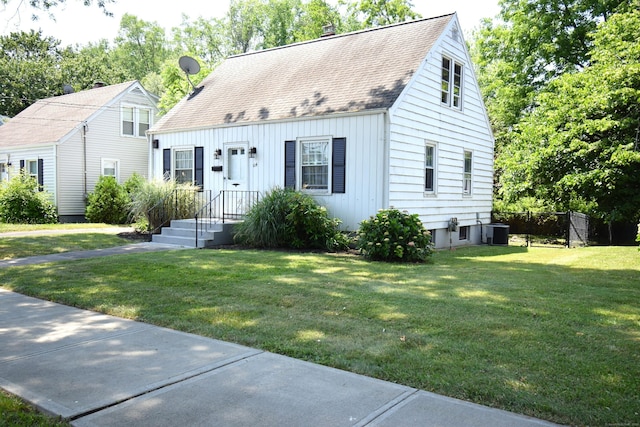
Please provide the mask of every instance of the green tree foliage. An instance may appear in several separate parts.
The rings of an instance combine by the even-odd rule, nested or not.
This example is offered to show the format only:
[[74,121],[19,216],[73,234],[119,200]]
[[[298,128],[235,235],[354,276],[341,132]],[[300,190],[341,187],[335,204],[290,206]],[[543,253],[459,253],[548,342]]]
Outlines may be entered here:
[[413,6],[410,0],[360,0],[355,2],[348,4],[349,13],[352,17],[352,21],[354,20],[361,23],[361,28],[368,28],[402,22],[420,17],[421,16],[412,10]]
[[142,80],[147,74],[158,71],[163,63],[167,59],[169,51],[164,29],[155,22],[147,22],[126,13],[121,20],[119,33],[115,40],[115,47],[114,51],[115,59],[122,69],[126,71],[130,79]]
[[347,248],[347,238],[337,230],[340,220],[329,218],[326,208],[319,206],[309,195],[289,189],[276,188],[267,194],[255,205],[251,208],[243,222],[236,225],[234,238],[236,242],[254,247],[267,248],[323,249],[332,251]]
[[495,133],[498,152],[509,142],[509,133],[523,115],[535,107],[535,97],[550,81],[566,72],[580,71],[589,64],[589,53],[594,41],[587,35],[594,31],[598,23],[603,21],[617,11],[630,10],[632,0],[500,0],[501,11],[497,21],[485,20],[480,28],[473,34],[472,55],[478,71],[478,78]]
[[[31,18],[38,21],[40,12],[46,13],[51,19],[55,18],[53,11],[55,9],[66,4],[68,0],[28,0],[28,6],[31,7],[32,13]],[[112,16],[112,13],[108,9],[108,5],[117,1],[118,0],[81,0],[85,6],[91,6],[96,5],[102,10],[105,15]],[[4,5],[8,9],[15,8],[17,15],[18,11],[18,8],[22,6],[25,2],[22,0],[0,0],[0,4]]]
[[590,208],[592,213],[608,221],[634,221],[640,218],[640,182],[637,177],[640,164],[640,48],[636,38],[640,32],[640,9],[629,12],[613,14],[591,35],[589,63],[582,72],[566,73],[552,81],[536,99],[537,107],[522,119],[511,136],[512,142],[498,159],[498,165],[502,170],[500,195],[506,200],[516,200],[525,195],[548,201],[555,209],[575,209],[576,205]]
[[27,174],[24,171],[13,177],[8,182],[0,183],[0,222],[11,223],[22,223],[39,224],[58,223],[57,211],[54,205],[51,201],[51,195],[43,191],[39,191],[38,185],[35,179]]
[[87,204],[85,215],[88,221],[96,223],[119,224],[123,224],[127,222],[128,215],[131,201],[124,187],[119,184],[113,176],[100,176],[96,184],[93,192],[88,195]]
[[424,262],[432,253],[431,235],[424,227],[417,214],[410,214],[393,209],[385,209],[379,211],[376,215],[367,220],[362,221],[358,233],[357,247],[365,257],[371,260],[394,262]]
[[59,41],[51,37],[43,37],[41,32],[14,32],[6,36],[0,36],[0,73],[3,77],[3,82],[0,86],[0,115],[14,116],[37,100],[43,98],[61,94],[63,90],[60,71],[58,65],[62,57],[62,52]]

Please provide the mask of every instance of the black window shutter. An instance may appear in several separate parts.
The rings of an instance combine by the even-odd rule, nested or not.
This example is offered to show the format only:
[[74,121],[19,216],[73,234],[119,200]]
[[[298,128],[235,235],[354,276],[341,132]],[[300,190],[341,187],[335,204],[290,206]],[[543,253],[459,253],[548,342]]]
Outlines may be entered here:
[[39,190],[42,191],[44,190],[44,163],[43,159],[38,159],[38,160],[37,181],[39,186]]
[[195,180],[194,184],[202,189],[203,188],[204,156],[204,147],[195,147],[194,158],[195,156],[194,163],[194,180]]
[[171,149],[164,149],[163,152],[163,176],[165,180],[167,180],[171,178]]
[[345,193],[346,175],[346,138],[333,138],[332,163],[332,193]]
[[296,141],[285,141],[285,188],[291,188],[295,189],[296,185]]
[[25,166],[25,160],[20,160],[20,169],[21,171],[24,170]]

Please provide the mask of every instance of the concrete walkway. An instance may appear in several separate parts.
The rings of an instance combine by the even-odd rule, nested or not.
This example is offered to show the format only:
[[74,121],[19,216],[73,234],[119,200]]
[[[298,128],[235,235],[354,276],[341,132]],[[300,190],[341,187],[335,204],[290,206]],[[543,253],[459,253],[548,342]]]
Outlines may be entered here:
[[[74,426],[249,426],[480,426],[529,427],[554,425],[543,421],[450,398],[419,390],[238,345],[70,307],[21,295],[0,288],[0,387],[25,399],[44,411],[71,420]],[[142,250],[162,250],[160,246],[146,242],[111,250],[87,251],[82,257],[98,256]],[[71,260],[75,257],[69,253],[57,255]],[[46,257],[37,257],[44,263],[53,259]],[[25,265],[16,259],[11,265]],[[163,250],[177,248],[171,245]]]

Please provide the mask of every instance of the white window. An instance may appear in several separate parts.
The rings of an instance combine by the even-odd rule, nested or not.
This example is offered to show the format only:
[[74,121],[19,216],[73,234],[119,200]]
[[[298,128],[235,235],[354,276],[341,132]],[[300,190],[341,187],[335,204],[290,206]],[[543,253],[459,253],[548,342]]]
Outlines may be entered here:
[[449,58],[443,56],[442,61],[442,77],[441,100],[443,104],[454,108],[461,109],[462,105],[462,87],[463,65]]
[[102,159],[102,176],[113,176],[118,182],[119,174],[119,160],[113,159]]
[[464,151],[464,162],[463,185],[463,194],[470,195],[472,191],[472,151]]
[[122,116],[122,134],[125,135],[139,137],[146,137],[145,133],[149,128],[151,124],[151,109],[133,106],[123,106],[121,114]]
[[300,141],[300,165],[301,187],[304,190],[323,192],[328,192],[330,187],[330,179],[329,170],[331,150],[331,140],[328,138],[324,139],[308,139]]
[[4,181],[8,181],[8,167],[6,163],[0,163],[0,182]]
[[174,151],[174,177],[176,182],[181,183],[194,183],[194,156],[193,149],[178,149]]
[[428,193],[435,193],[436,177],[436,146],[428,144],[425,147],[425,172],[424,191]]
[[26,173],[37,181],[38,177],[38,161],[36,160],[27,160],[26,163]]

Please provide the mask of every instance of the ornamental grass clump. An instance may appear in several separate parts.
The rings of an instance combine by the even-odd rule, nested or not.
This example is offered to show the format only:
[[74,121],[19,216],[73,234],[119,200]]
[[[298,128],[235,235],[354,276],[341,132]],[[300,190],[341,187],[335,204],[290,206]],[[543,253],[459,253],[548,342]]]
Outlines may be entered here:
[[320,249],[331,251],[343,250],[347,248],[348,238],[338,230],[340,219],[330,218],[325,207],[321,206],[310,196],[299,191],[288,189],[275,188],[267,194],[249,210],[243,222],[236,225],[234,229],[234,238],[236,242],[252,247],[269,248]]
[[396,209],[387,209],[378,211],[377,216],[372,216],[367,220],[361,222],[358,234],[357,247],[366,258],[371,260],[393,262],[425,262],[432,253],[432,238],[430,232],[425,229],[417,214],[410,215],[406,211],[401,212]]

